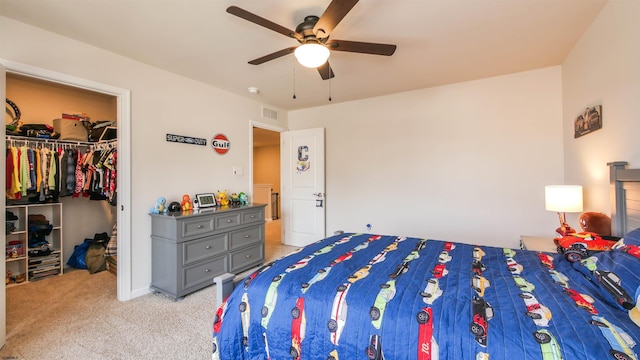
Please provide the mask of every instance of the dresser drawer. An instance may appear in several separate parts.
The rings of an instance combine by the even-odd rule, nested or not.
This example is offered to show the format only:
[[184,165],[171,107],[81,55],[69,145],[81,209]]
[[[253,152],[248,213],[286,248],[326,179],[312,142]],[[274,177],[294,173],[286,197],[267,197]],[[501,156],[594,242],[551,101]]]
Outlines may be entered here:
[[230,253],[230,264],[229,272],[233,273],[237,273],[253,265],[260,264],[264,259],[264,243],[260,243],[253,246],[240,250]]
[[207,237],[202,239],[185,242],[182,243],[182,255],[183,253],[182,265],[185,266],[208,258],[228,251],[227,242],[227,233]]
[[212,232],[214,229],[214,216],[207,216],[205,217],[199,217],[192,219],[188,219],[180,221],[181,230],[180,235],[177,241],[181,241],[185,238],[187,238]]
[[241,212],[234,212],[229,214],[219,215],[215,217],[215,224],[216,230],[220,230],[229,228],[237,226],[241,224]]
[[262,241],[264,237],[263,232],[263,226],[256,226],[252,227],[246,228],[240,230],[229,232],[229,249],[232,250],[241,247],[257,242]]
[[226,269],[227,255],[223,255],[209,261],[190,267],[182,269],[182,290],[203,285],[211,285],[215,276],[225,273]]
[[258,209],[246,210],[242,212],[242,220],[243,224],[247,224],[259,222],[263,222],[265,218],[264,213],[264,208],[260,208]]

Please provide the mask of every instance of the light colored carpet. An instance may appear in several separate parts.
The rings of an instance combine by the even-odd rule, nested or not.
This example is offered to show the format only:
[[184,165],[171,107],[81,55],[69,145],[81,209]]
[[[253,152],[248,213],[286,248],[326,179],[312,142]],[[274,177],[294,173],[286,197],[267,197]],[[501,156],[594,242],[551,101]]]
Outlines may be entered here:
[[75,270],[58,277],[7,289],[7,339],[5,347],[0,352],[2,358],[11,357],[30,360],[47,359],[209,359],[211,348],[210,342],[212,321],[215,310],[215,288],[211,286],[188,296],[176,302],[162,295],[148,294],[126,302],[119,302],[116,297],[116,280],[114,275],[106,271],[91,275],[85,270]]
[[[211,359],[211,333],[216,301],[215,286],[207,287],[176,302],[162,295],[148,294],[122,303],[116,299],[116,276],[106,271],[91,275],[86,270],[74,270],[60,276],[7,289],[7,343],[0,351],[0,358],[26,360],[55,359],[91,359]],[[294,247],[279,245],[280,221],[272,221],[267,224],[266,262],[270,261],[292,251]]]

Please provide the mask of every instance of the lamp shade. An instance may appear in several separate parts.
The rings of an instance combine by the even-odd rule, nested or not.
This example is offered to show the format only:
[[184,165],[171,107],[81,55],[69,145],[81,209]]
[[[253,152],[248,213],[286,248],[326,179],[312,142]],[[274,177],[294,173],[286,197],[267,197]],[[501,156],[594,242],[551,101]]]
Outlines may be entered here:
[[294,54],[299,63],[304,66],[310,68],[316,68],[322,65],[326,62],[329,57],[330,53],[329,49],[327,47],[317,43],[310,42],[299,46],[295,49]]
[[579,212],[583,211],[583,201],[582,186],[578,185],[549,185],[545,187],[545,206],[546,210],[560,212]]

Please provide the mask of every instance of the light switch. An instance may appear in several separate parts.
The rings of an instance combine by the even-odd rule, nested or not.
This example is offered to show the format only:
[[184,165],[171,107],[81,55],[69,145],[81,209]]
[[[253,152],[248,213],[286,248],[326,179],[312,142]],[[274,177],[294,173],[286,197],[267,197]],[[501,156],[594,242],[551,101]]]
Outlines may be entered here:
[[233,166],[233,174],[236,175],[243,175],[243,168],[240,166]]

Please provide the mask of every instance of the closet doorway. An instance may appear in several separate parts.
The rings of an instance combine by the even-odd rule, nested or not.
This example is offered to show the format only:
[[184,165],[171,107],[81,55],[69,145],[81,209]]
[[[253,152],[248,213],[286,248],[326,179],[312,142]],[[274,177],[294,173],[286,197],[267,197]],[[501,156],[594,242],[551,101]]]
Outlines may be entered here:
[[252,175],[251,181],[252,193],[252,202],[269,204],[265,210],[265,259],[269,260],[277,257],[282,246],[282,236],[280,204],[280,132],[284,130],[264,124],[252,122],[251,129],[252,149],[251,153]]
[[[129,251],[130,243],[130,212],[128,201],[130,194],[130,184],[131,176],[129,172],[131,151],[129,147],[122,144],[130,144],[130,90],[119,88],[100,83],[18,63],[7,60],[2,61],[6,71],[2,76],[26,79],[40,83],[55,84],[63,88],[74,88],[89,93],[91,92],[113,98],[117,123],[118,140],[117,145],[118,156],[117,167],[117,203],[110,215],[116,219],[118,226],[118,251],[117,296],[120,301],[125,301],[131,298],[130,264],[131,256]],[[64,250],[66,259],[71,247]],[[105,211],[111,213],[111,209]],[[112,229],[108,229],[109,234]]]

